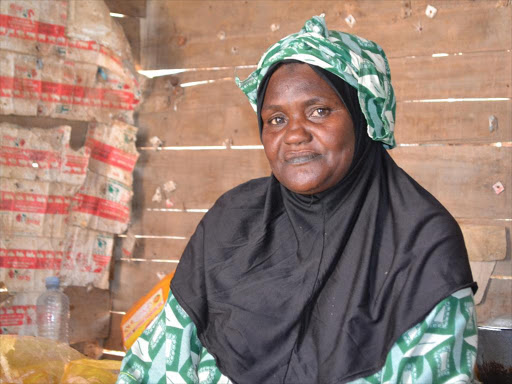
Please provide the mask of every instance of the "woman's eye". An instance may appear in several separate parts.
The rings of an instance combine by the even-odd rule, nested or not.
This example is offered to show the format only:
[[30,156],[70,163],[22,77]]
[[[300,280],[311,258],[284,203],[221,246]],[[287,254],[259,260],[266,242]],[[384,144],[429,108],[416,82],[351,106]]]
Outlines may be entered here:
[[311,116],[314,117],[324,117],[328,115],[330,111],[329,110],[328,108],[317,108],[312,112]]
[[285,121],[286,120],[282,117],[278,117],[280,116],[276,117],[275,117],[268,120],[268,123],[272,125],[280,125],[284,123]]

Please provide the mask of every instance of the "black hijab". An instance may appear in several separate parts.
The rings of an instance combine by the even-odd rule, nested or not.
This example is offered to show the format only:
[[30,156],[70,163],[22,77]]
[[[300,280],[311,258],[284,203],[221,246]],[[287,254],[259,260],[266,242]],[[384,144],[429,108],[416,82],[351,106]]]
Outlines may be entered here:
[[[366,122],[359,106],[357,91],[336,76],[316,67],[311,67],[333,87],[350,111],[356,134],[355,155],[348,174],[335,186],[316,195],[301,195],[289,191],[272,176],[249,181],[224,194],[200,222],[183,255],[171,285],[172,292],[196,325],[200,341],[214,357],[221,372],[236,383],[288,383],[292,384],[343,383],[371,375],[381,369],[392,346],[403,333],[424,319],[437,303],[459,289],[470,286],[475,288],[461,231],[452,216],[427,192],[394,163],[380,143],[372,141],[366,134]],[[259,89],[258,106],[262,104],[266,86],[276,66],[269,70]]]

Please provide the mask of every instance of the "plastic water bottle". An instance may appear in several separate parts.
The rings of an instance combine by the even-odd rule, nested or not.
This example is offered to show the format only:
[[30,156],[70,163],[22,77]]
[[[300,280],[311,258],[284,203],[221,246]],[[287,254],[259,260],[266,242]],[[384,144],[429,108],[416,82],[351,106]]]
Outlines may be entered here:
[[46,277],[46,286],[47,290],[38,297],[36,305],[36,315],[38,332],[38,336],[43,337],[65,343],[69,343],[69,299],[64,293],[59,290],[60,282],[59,278],[55,276]]

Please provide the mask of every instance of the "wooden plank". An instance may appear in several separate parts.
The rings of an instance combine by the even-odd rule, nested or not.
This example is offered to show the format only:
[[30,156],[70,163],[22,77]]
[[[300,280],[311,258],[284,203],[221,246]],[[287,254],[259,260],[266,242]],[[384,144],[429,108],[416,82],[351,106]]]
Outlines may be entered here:
[[[200,150],[198,151],[142,151],[141,155],[137,164],[140,169],[141,180],[144,190],[143,202],[145,208],[165,208],[165,202],[155,203],[151,199],[157,187],[172,179],[177,185],[177,189],[170,197],[176,208],[208,208],[226,191],[250,179],[270,175],[270,169],[263,150]],[[140,197],[136,195],[136,200]]]
[[504,260],[498,261],[491,277],[491,278],[495,277],[500,278],[508,278],[512,280],[512,261],[510,257],[510,253],[509,252],[508,258]]
[[453,55],[446,57],[439,57],[399,58],[390,60],[390,66],[394,91],[397,101],[427,99],[462,98],[483,98],[512,97],[512,52],[487,52],[462,55]]
[[468,252],[471,261],[478,261],[485,262],[501,260],[505,259],[507,250],[506,228],[497,226],[473,226],[465,225],[461,227]]
[[[421,99],[508,97],[512,97],[512,52],[488,52],[442,57],[410,57],[390,59],[390,65],[394,90],[398,101],[423,100]],[[167,111],[174,108],[174,100],[177,90],[172,86],[193,81],[215,80],[214,82],[181,89],[178,95],[180,100],[177,109],[186,110],[217,106],[222,107],[233,103],[237,105],[247,103],[246,99],[234,82],[235,72],[234,68],[221,71],[201,71],[178,74],[171,77],[151,81],[151,86],[148,91],[150,95],[139,109],[139,113]],[[249,69],[236,72],[241,76],[250,73]]]
[[179,261],[187,244],[189,239],[151,238],[147,238],[143,239],[137,239],[136,245],[134,249],[132,257],[135,259],[160,260],[170,260]]
[[[204,213],[171,212],[159,211],[145,211],[140,220],[131,226],[131,231],[140,236],[148,236],[148,238],[138,238],[133,256],[135,258],[179,260],[188,240],[195,230]],[[507,248],[508,240],[506,235],[507,227],[495,225],[473,225],[462,224],[461,227],[464,234],[469,256],[472,261],[485,261],[502,260],[497,263],[494,275],[512,275],[512,263],[505,258],[509,258]],[[184,239],[173,239],[174,236],[179,237],[184,237]]]
[[110,326],[110,332],[108,337],[105,341],[103,347],[105,349],[117,351],[124,351],[122,339],[121,326],[121,322],[123,315],[118,313],[111,313]]
[[[133,223],[130,228],[135,235],[178,236],[190,237],[196,229],[197,225],[204,215],[204,212],[183,212],[169,211],[165,209],[155,208],[148,208],[143,211],[139,221]],[[509,244],[510,231],[512,231],[512,223],[486,218],[456,218],[463,231],[468,227],[481,228],[496,228],[498,233],[505,229],[506,240],[505,240],[507,249],[505,258],[509,258],[510,253]]]
[[[139,145],[149,146],[148,139],[156,135],[168,145],[220,145],[230,138],[235,145],[249,145],[260,144],[256,118],[253,111],[245,97],[232,80],[221,80],[217,82],[183,89],[182,96],[176,96],[168,78],[166,82],[162,79],[158,82],[154,82],[137,116],[137,124],[140,128],[139,133]],[[396,134],[398,143],[468,142],[475,143],[506,141],[512,140],[512,101],[490,101],[443,103],[397,103]],[[493,71],[486,72],[478,71],[470,74],[460,71],[469,77],[453,76],[438,76],[430,85],[416,89],[408,96],[418,99],[427,99],[448,97],[480,97],[484,96],[480,88],[488,89],[488,96],[495,95],[492,84],[496,84],[496,77]],[[428,71],[422,72],[416,64],[403,69],[403,73],[394,78],[394,83],[405,90],[414,88],[414,76],[408,77],[415,67],[417,81],[427,84],[423,77],[431,78]],[[492,133],[489,129],[489,118],[492,114],[497,117],[499,128]],[[214,77],[218,71],[201,71],[201,78]],[[441,67],[429,68],[432,73],[451,73]],[[472,93],[462,86],[471,82]],[[503,82],[502,92],[506,93],[507,85],[511,83]],[[452,93],[446,84],[451,84],[457,91]],[[180,76],[174,76],[176,82],[180,82]]]
[[123,18],[117,18],[116,21],[120,24],[124,31],[126,37],[131,48],[132,55],[136,69],[140,64],[140,19],[136,17],[127,17]]
[[[487,143],[512,141],[512,101],[443,103],[397,103],[397,112],[395,132],[397,142],[403,144],[426,143]],[[139,146],[150,146],[149,139],[156,135],[168,146],[213,145],[221,145],[226,139],[230,139],[234,145],[261,145],[255,113],[247,102],[245,105],[228,105],[222,108],[206,106],[201,110],[186,110],[140,113],[136,121],[139,128]],[[491,132],[489,128],[489,118],[492,115],[497,117],[499,126],[498,130]]]
[[[220,79],[212,78],[216,82],[177,89],[166,83],[160,83],[161,87],[154,87],[151,92],[150,97],[146,98],[143,104],[139,110],[139,114],[159,112],[184,111],[197,111],[206,108],[221,108],[234,105],[245,105],[250,103],[242,92],[236,85],[232,76]],[[208,74],[215,74],[215,72],[208,72]],[[203,81],[201,80],[192,80],[195,81]]]
[[70,344],[87,341],[94,341],[97,339],[102,339],[107,337],[109,333],[111,303],[109,291],[96,288],[89,290],[85,287],[69,286],[65,288],[64,292],[70,299]]
[[[512,101],[490,101],[443,103],[397,103],[397,111],[395,133],[397,142],[410,144],[415,143],[484,143],[512,141]],[[498,120],[498,129],[491,132],[489,128],[489,118],[493,114]]]
[[127,311],[156,284],[161,280],[159,276],[163,276],[175,270],[177,265],[176,263],[162,263],[147,261],[143,262],[135,261],[128,261],[116,260],[115,265],[115,275],[114,280],[111,285],[112,301],[112,306],[114,311]]
[[[124,281],[123,288],[129,290],[131,294],[124,294],[118,289],[115,293],[114,306],[120,309],[116,310],[127,310],[155,284],[158,282],[158,278],[153,278],[155,271],[162,268],[153,266],[158,263],[141,262],[137,263],[117,262],[120,264],[124,264],[123,268],[128,265],[132,265],[131,271],[135,274]],[[512,290],[512,280],[500,280],[490,279],[487,291],[484,287],[480,287],[480,291],[484,291],[483,302],[477,306],[477,312],[479,325],[491,318],[508,314],[512,311],[512,297],[510,293]],[[120,331],[116,334],[117,326],[114,324],[120,324],[120,319],[123,315],[112,314],[111,329],[111,334],[104,347],[108,349],[121,350]],[[149,284],[138,283],[144,282],[143,278],[151,278],[153,281]],[[132,281],[136,276],[137,282]],[[167,269],[170,272],[172,268]]]
[[[397,163],[444,204],[454,216],[462,218],[466,217],[504,219],[510,219],[512,204],[512,189],[506,186],[512,185],[512,173],[510,168],[512,163],[512,147],[472,146],[425,146],[423,147],[400,147],[389,152]],[[178,187],[171,198],[177,208],[209,208],[221,194],[246,180],[253,178],[265,176],[270,173],[266,158],[262,150],[207,150],[203,151],[143,151],[138,164],[140,168],[141,182],[144,187],[144,206],[148,208],[165,208],[164,203],[154,203],[150,200],[156,188],[169,180],[175,181]],[[505,186],[505,191],[497,196],[491,186],[500,180]],[[463,190],[464,198],[459,197]]]
[[488,284],[491,276],[496,264],[496,261],[484,261],[486,262],[478,261],[470,261],[472,275],[474,280],[478,285],[479,288],[477,292],[474,297],[475,304],[480,304],[483,298]]
[[509,315],[512,313],[512,295],[510,294],[512,291],[512,280],[501,280],[491,279],[490,281],[482,303],[476,306],[478,324],[485,324],[487,320],[500,316]]
[[201,220],[205,213],[201,212],[172,212],[160,211],[156,210],[150,210],[144,209],[139,220],[133,223],[130,228],[133,233],[137,235],[174,236],[190,237],[194,232],[200,220]]
[[400,166],[432,194],[457,218],[473,218],[510,219],[512,211],[512,188],[506,188],[500,195],[496,195],[492,187],[497,181],[501,181],[505,186],[512,186],[512,147],[499,148],[490,146],[422,146],[418,147],[398,147],[389,152],[396,162]]
[[[333,1],[325,0],[312,2],[259,0],[247,1],[184,1],[149,1],[143,34],[143,67],[147,69],[206,67],[255,64],[266,49],[282,37],[300,30],[307,19],[316,14],[325,13],[328,27],[332,30],[340,30],[355,34],[377,42],[383,47],[389,57],[422,56],[445,52],[450,53],[506,50],[512,47],[511,29],[512,7],[496,7],[495,1],[452,1],[446,0],[432,2],[439,11],[433,20],[425,16],[425,9],[430,0],[412,1],[412,17],[402,18],[402,3],[398,1]],[[343,21],[349,14],[355,17],[356,23],[352,29]]]
[[116,13],[122,14],[128,16],[142,18],[146,17],[146,8],[147,0],[105,0],[105,2],[111,12]]
[[32,128],[36,127],[39,128],[51,128],[63,125],[69,126],[72,128],[70,140],[70,144],[71,148],[76,150],[80,148],[84,145],[88,126],[88,122],[82,121],[75,121],[46,117],[37,117],[13,115],[0,115],[0,123],[4,122],[18,125],[23,127]]
[[[455,217],[458,223],[462,226],[466,225],[489,226],[497,226],[504,227],[507,232],[507,244],[510,242],[509,235],[512,230],[512,220],[506,219],[491,218],[463,217]],[[508,247],[507,245],[507,253],[508,251]]]
[[156,135],[168,146],[213,145],[221,145],[227,140],[236,145],[261,145],[256,115],[247,101],[246,105],[235,105],[227,104],[223,107],[205,107],[200,110],[171,111],[139,114],[137,119],[140,135],[139,146],[150,146],[149,139]]

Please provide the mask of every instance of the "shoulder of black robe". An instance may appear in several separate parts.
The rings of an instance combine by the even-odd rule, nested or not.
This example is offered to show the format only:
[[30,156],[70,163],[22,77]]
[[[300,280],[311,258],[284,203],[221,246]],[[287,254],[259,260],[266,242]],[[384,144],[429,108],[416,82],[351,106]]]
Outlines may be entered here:
[[274,177],[252,180],[224,194],[200,222],[183,255],[171,285],[172,292],[196,325],[201,342],[214,357],[221,372],[236,383],[327,383],[343,383],[373,374],[382,368],[390,348],[404,332],[424,319],[437,303],[459,289],[470,286],[475,288],[461,231],[457,223],[435,198],[398,167],[379,143],[369,141],[362,158],[342,181],[327,191],[312,197],[294,194],[282,187]]

